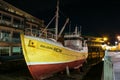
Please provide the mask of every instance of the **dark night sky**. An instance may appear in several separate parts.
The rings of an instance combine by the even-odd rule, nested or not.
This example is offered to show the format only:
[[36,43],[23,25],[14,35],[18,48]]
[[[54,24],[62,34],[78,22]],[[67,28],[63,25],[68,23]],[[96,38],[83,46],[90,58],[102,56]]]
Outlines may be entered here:
[[[60,15],[61,13],[64,17],[63,19],[67,17],[69,17],[72,25],[75,26],[75,25],[82,26],[82,33],[85,34],[103,35],[103,34],[107,35],[106,34],[110,36],[114,36],[114,38],[116,34],[120,34],[120,1],[114,1],[116,0],[111,1],[99,0],[88,0],[90,1],[84,0],[60,0]],[[44,20],[46,24],[47,23],[48,23],[55,13],[56,7],[56,0],[4,0],[15,6],[39,18]],[[65,20],[62,21],[64,21],[63,23],[64,25]]]

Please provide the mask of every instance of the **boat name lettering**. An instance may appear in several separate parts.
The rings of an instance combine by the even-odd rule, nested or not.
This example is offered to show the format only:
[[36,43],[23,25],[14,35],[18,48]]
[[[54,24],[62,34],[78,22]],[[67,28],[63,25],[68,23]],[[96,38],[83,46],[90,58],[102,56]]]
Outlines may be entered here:
[[56,52],[62,52],[62,50],[58,48],[54,47],[54,48],[49,46],[41,45],[39,46],[41,47],[53,50]]
[[54,48],[47,46],[41,45],[39,46],[45,48],[49,49],[53,49]]

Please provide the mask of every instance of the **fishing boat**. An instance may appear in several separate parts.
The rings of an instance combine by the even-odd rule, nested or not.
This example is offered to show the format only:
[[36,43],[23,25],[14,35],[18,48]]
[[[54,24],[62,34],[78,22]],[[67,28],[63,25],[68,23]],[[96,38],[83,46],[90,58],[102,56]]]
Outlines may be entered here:
[[[21,33],[21,38],[22,48],[25,60],[29,70],[34,79],[35,80],[40,80],[45,78],[45,77],[58,72],[62,71],[66,69],[66,67],[69,68],[75,68],[79,67],[86,61],[88,54],[88,50],[86,42],[81,36],[76,26],[75,32],[74,32],[70,34],[65,34],[64,37],[64,44],[62,44],[59,42],[58,41],[58,33],[56,30],[56,34],[53,34],[51,38],[46,29],[46,35],[43,35],[43,31],[45,30],[40,31],[32,29],[26,29],[28,30],[24,33]],[[57,6],[57,10],[58,12],[58,8]],[[57,15],[58,17],[58,13],[56,13]],[[57,28],[55,29],[57,30]],[[56,36],[53,36],[54,35]]]

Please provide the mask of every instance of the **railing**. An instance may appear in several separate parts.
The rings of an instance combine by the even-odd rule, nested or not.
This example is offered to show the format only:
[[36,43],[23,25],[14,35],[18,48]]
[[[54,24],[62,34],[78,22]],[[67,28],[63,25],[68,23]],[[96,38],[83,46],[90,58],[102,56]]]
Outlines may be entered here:
[[47,31],[45,32],[46,31],[42,32],[42,30],[33,29],[29,28],[26,28],[25,31],[25,35],[33,36],[37,37],[48,38],[54,38],[55,40],[55,35],[52,33]]
[[106,49],[104,59],[103,73],[103,78],[101,79],[106,80],[114,80],[114,73],[112,59],[110,55],[109,57],[109,53]]

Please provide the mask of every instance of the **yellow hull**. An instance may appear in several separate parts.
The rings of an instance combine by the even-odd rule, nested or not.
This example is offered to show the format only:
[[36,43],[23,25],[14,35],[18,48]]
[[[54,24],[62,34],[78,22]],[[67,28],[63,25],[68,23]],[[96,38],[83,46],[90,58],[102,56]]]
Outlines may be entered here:
[[[50,40],[39,38],[34,37],[26,36],[22,34],[21,33],[21,38],[23,51],[25,59],[29,69],[32,74],[34,78],[34,79],[38,79],[38,76],[42,76],[42,75],[43,72],[44,74],[43,75],[44,77],[46,72],[49,73],[47,74],[52,73],[52,71],[53,69],[50,70],[50,72],[49,71],[47,72],[46,69],[43,71],[44,69],[42,69],[41,65],[45,65],[49,66],[52,65],[52,68],[53,68],[58,67],[58,66],[55,65],[55,64],[59,65],[57,64],[64,64],[65,67],[64,68],[67,66],[71,68],[79,66],[85,61],[88,55],[88,52],[87,47],[84,47],[82,51],[73,50],[68,48],[61,45],[56,42],[54,42]],[[60,69],[58,68],[56,69],[55,70],[57,71],[54,71],[53,71],[54,74],[56,72],[59,71],[61,70],[57,70],[57,69]],[[41,72],[42,72],[41,74],[38,74],[41,73],[36,71],[40,71],[38,69],[42,70]],[[34,70],[31,69],[30,66],[34,68]],[[37,77],[37,78],[35,77],[36,75]],[[74,63],[75,61],[75,65]],[[70,66],[69,64],[70,62]],[[55,66],[54,67],[53,66],[54,65]],[[63,68],[63,65],[62,66]]]

